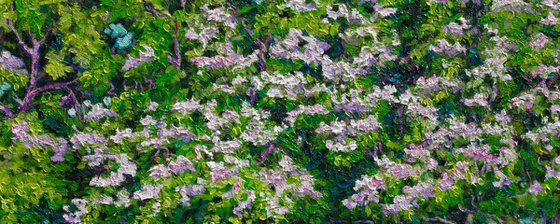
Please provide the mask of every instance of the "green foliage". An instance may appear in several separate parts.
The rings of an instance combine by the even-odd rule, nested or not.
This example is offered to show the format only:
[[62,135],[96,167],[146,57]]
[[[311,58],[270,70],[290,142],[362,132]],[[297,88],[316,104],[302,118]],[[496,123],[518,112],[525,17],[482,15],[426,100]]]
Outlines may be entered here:
[[[0,223],[69,223],[75,213],[82,223],[310,223],[345,222],[418,223],[442,221],[461,223],[541,223],[559,216],[558,184],[560,164],[558,68],[560,24],[547,16],[560,17],[546,1],[445,1],[389,0],[372,1],[298,0],[245,1],[207,0],[174,1],[162,0],[81,0],[17,0],[0,2],[0,49],[11,54],[0,59]],[[134,165],[134,174],[124,174],[115,185],[95,186],[95,182],[127,168],[124,157]],[[193,170],[173,173],[168,166],[182,156],[192,162]],[[162,186],[155,197],[138,199],[145,186]],[[28,124],[31,141],[14,133],[18,124]],[[385,186],[367,190],[359,184],[365,180],[382,181]],[[61,138],[71,142],[60,158],[56,157]],[[180,192],[186,187],[204,187],[202,193]],[[411,174],[400,177],[397,169],[411,167]],[[216,170],[214,162],[226,164],[224,170]],[[428,189],[415,193],[420,184],[428,184]],[[88,200],[84,209],[79,207],[79,199]],[[93,138],[79,142],[80,133]],[[446,187],[447,176],[454,181]]]

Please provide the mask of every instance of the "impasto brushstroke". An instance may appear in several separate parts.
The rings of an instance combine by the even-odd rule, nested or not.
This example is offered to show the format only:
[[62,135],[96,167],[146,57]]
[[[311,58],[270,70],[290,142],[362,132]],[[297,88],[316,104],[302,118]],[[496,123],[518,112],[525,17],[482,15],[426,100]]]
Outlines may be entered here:
[[447,223],[560,223],[560,61],[560,0],[0,0],[0,223]]

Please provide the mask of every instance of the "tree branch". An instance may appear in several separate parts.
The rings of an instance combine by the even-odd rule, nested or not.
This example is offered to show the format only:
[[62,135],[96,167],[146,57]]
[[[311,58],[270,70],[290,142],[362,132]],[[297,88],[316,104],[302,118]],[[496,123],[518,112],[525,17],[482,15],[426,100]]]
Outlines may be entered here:
[[228,0],[226,1],[228,5],[231,9],[234,14],[235,17],[237,21],[241,24],[243,28],[249,35],[251,38],[253,35],[253,31],[250,29],[244,24],[242,19],[238,13],[237,8],[232,4],[230,0]]
[[115,88],[112,82],[109,80],[109,84],[110,88],[107,92],[107,94],[112,96],[116,96],[116,93],[114,92]]
[[184,9],[186,4],[187,0],[180,0],[180,5],[181,9]]
[[147,11],[153,14],[157,17],[171,17],[167,14],[165,14],[155,9],[151,3],[147,2],[144,0],[142,0],[143,3]]
[[23,112],[27,111],[30,107],[31,101],[35,96],[42,92],[55,89],[60,89],[65,88],[70,85],[78,82],[76,81],[78,80],[73,80],[73,81],[61,83],[56,83],[33,89],[27,92],[25,97],[24,97],[22,105],[19,108],[19,112]]
[[0,105],[0,110],[4,112],[5,116],[9,118],[13,118],[14,116],[12,112],[11,111],[8,106],[4,105]]
[[174,46],[174,52],[175,56],[172,61],[172,62],[177,69],[180,69],[181,63],[180,47],[178,38],[179,34],[178,35],[179,27],[177,20],[174,20],[175,25],[174,28],[174,40],[173,38]]
[[43,45],[48,37],[49,36],[52,34],[52,27],[49,27],[46,32],[45,34],[38,42],[39,45]]
[[[20,47],[22,51],[23,51],[27,54],[31,54],[31,52],[29,48],[25,43],[19,34],[14,26],[13,21],[10,19],[6,19],[6,22],[16,37],[18,46]],[[13,3],[12,6],[10,8],[11,11],[13,11]]]
[[70,97],[72,98],[73,102],[73,106],[77,116],[79,120],[83,122],[83,118],[79,112],[78,103],[78,101],[74,93],[71,89],[66,86],[66,87],[63,88],[68,92]]
[[17,32],[17,31],[13,25],[13,22],[9,19],[6,20],[6,21],[12,31],[15,35],[18,42],[18,45],[25,53],[30,54],[30,50],[26,44],[23,41]]
[[[152,4],[143,0],[142,1],[147,11],[153,14],[154,16],[163,18],[167,18],[171,19],[174,23],[174,27],[173,31],[174,35],[173,41],[174,45],[173,52],[174,50],[174,57],[172,57],[168,55],[168,58],[174,66],[178,69],[180,69],[181,63],[180,47],[179,42],[179,24],[177,20],[173,18],[167,13],[165,13],[161,12],[154,8]],[[183,1],[181,4],[184,5]]]
[[267,145],[267,149],[263,152],[261,154],[261,161],[259,162],[255,162],[255,164],[259,165],[264,163],[266,160],[268,156],[272,151],[276,151],[276,146],[273,142],[269,142]]
[[264,42],[257,38],[253,37],[254,32],[248,27],[243,22],[242,18],[239,14],[237,8],[232,4],[230,0],[225,1],[231,9],[235,17],[236,21],[238,21],[241,25],[247,34],[252,38],[253,38],[254,43],[258,46],[260,51],[258,56],[259,60],[259,64],[261,71],[266,71],[266,66],[264,58],[264,54],[266,51],[266,46],[271,39],[272,39],[272,36],[269,32],[268,35],[267,40],[263,43]]
[[[31,62],[30,70],[29,74],[30,80],[28,85],[26,88],[26,94],[23,100],[19,105],[18,112],[23,112],[28,110],[31,106],[31,102],[34,97],[38,94],[47,90],[65,88],[69,85],[77,82],[76,80],[69,82],[63,83],[59,83],[47,85],[39,88],[35,88],[37,81],[45,74],[42,72],[38,72],[39,57],[39,53],[40,49],[45,43],[48,38],[52,33],[52,27],[49,27],[41,39],[39,40],[36,39],[33,31],[29,30],[29,35],[32,46],[27,45],[17,31],[12,20],[7,17],[6,22],[16,37],[17,44],[25,54],[29,55]],[[6,105],[1,108],[8,117],[13,117],[14,116]],[[14,11],[14,3],[10,7],[10,11]],[[16,101],[20,98],[15,97]]]

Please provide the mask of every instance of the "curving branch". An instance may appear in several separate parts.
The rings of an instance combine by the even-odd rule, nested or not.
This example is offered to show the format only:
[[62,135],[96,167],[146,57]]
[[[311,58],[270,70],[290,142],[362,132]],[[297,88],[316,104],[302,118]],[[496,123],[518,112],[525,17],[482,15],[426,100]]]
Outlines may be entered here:
[[[19,34],[12,20],[7,17],[6,22],[12,32],[15,35],[18,47],[26,54],[30,57],[30,61],[31,63],[29,75],[30,80],[28,85],[26,87],[26,94],[22,101],[14,94],[14,99],[21,102],[17,111],[18,112],[26,112],[32,105],[31,100],[38,94],[47,90],[56,89],[67,88],[68,86],[77,82],[76,80],[69,82],[52,84],[37,88],[36,87],[38,80],[45,75],[44,72],[38,72],[39,67],[38,66],[40,59],[40,50],[47,40],[50,35],[52,35],[52,27],[49,27],[41,39],[37,40],[34,34],[30,29],[28,32],[31,45],[26,44],[23,39]],[[7,117],[14,117],[14,115],[7,106],[4,105],[0,108]],[[12,12],[14,9],[14,3],[9,8]]]
[[[29,53],[31,52],[29,48],[25,43],[17,31],[13,24],[13,21],[10,19],[6,19],[6,22],[10,28],[12,32],[16,36],[18,47],[20,47],[23,52],[27,54],[31,54]],[[12,8],[13,10],[13,7]]]
[[231,9],[235,17],[236,21],[238,21],[248,35],[252,38],[253,38],[254,43],[259,47],[259,51],[260,51],[258,55],[259,61],[259,66],[261,71],[266,71],[267,69],[264,57],[265,52],[266,54],[268,44],[272,40],[272,36],[269,32],[267,35],[267,39],[264,42],[261,40],[255,37],[253,37],[254,33],[246,24],[245,25],[242,18],[239,14],[237,8],[232,4],[230,0],[225,1]]
[[272,151],[276,152],[277,147],[276,146],[273,142],[269,142],[267,145],[267,149],[261,153],[261,161],[258,161],[254,163],[258,165],[259,165],[264,163],[266,160],[268,156]]
[[156,9],[154,8],[152,4],[144,0],[142,0],[143,3],[147,11],[153,14],[157,17],[165,17],[169,18],[170,16],[170,15],[160,12]]
[[[168,58],[175,68],[180,69],[181,63],[181,58],[179,40],[179,22],[168,13],[161,12],[154,8],[152,4],[144,0],[142,0],[143,4],[147,11],[153,14],[154,16],[162,18],[166,18],[170,19],[174,22],[174,26],[173,33],[174,34],[173,41],[174,45],[173,49],[174,53],[174,56],[169,56],[168,54]],[[184,6],[183,2],[182,5]]]
[[14,115],[11,111],[9,107],[5,105],[0,105],[0,110],[4,113],[6,117],[11,118],[15,117],[14,116]]
[[[46,42],[47,38],[51,35],[52,31],[52,27],[49,27],[41,39],[38,41],[32,31],[29,31],[30,38],[32,43],[31,47],[26,44],[21,37],[16,29],[12,20],[8,18],[6,22],[16,37],[18,45],[22,51],[31,57],[30,87],[31,86],[35,85],[38,78],[37,76],[38,70],[39,55],[39,51],[42,45]],[[10,7],[10,11],[14,11],[14,3]]]
[[52,32],[52,27],[49,27],[46,32],[45,34],[38,42],[39,45],[43,45],[46,41],[46,39],[49,38],[47,37],[51,35],[53,31]]
[[78,83],[77,80],[73,80],[73,81],[61,83],[57,83],[51,84],[37,88],[34,88],[27,92],[23,100],[22,104],[19,108],[19,112],[23,112],[28,111],[31,105],[31,100],[37,95],[45,91],[57,89],[63,89],[73,84]]
[[179,39],[178,41],[179,35],[179,26],[177,20],[174,19],[174,30],[173,28],[174,36],[173,42],[174,44],[174,52],[175,56],[171,58],[171,61],[174,66],[178,69],[180,68],[181,64],[181,59],[180,50]]
[[73,106],[77,116],[79,120],[83,122],[83,118],[81,114],[79,113],[78,102],[77,98],[74,92],[68,87],[64,87],[65,90],[67,91],[73,102]]
[[154,162],[155,164],[159,164],[159,163],[156,158],[158,157],[161,152],[161,149],[163,149],[165,150],[165,154],[164,157],[165,161],[167,161],[170,155],[174,155],[174,154],[170,152],[170,150],[166,147],[159,147],[158,145],[157,150],[150,158],[150,161]]
[[[20,47],[22,51],[23,51],[27,54],[30,54],[31,52],[31,51],[27,45],[25,43],[17,31],[17,30],[14,25],[12,20],[8,18],[7,17],[6,22],[7,24],[16,37],[18,46]],[[11,4],[9,8],[10,11],[14,11],[14,4]]]

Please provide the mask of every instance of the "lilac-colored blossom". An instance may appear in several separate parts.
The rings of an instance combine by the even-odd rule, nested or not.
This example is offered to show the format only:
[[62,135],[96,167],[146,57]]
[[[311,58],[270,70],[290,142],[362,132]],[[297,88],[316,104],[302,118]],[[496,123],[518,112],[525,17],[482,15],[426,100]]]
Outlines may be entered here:
[[539,182],[535,181],[533,183],[527,191],[527,192],[532,194],[535,195],[539,194],[539,193],[544,191],[544,189],[540,184]]
[[143,185],[141,189],[141,190],[134,192],[133,197],[135,199],[139,200],[154,199],[158,197],[159,197],[160,192],[163,187],[162,185]]
[[192,172],[194,172],[196,171],[191,161],[187,158],[181,155],[177,157],[178,158],[174,161],[169,163],[168,168],[169,170],[177,175],[178,175],[188,170]]
[[549,37],[542,33],[540,33],[533,38],[533,42],[532,40],[529,44],[530,47],[537,49],[542,49],[545,45],[551,41]]
[[406,196],[402,195],[397,195],[397,196],[393,198],[393,204],[384,204],[382,205],[383,209],[383,212],[385,215],[392,214],[394,215],[399,213],[401,211],[409,210],[413,208],[418,206],[416,199],[413,197]]
[[15,73],[26,74],[28,74],[27,70],[25,69],[25,65],[22,59],[19,58],[14,56],[8,51],[3,50],[1,53],[0,60],[0,68],[6,69],[11,71]]
[[460,24],[453,22],[450,23],[442,27],[443,29],[446,33],[454,35],[455,37],[459,37],[464,35],[464,30],[470,29],[471,26],[467,24],[466,18],[462,17],[459,19]]
[[493,186],[498,188],[502,188],[502,187],[510,185],[513,182],[499,170],[495,170],[494,172],[495,174],[499,179],[498,181],[492,182]]
[[87,204],[90,202],[84,199],[82,199],[76,198],[71,200],[71,203],[76,207],[75,211],[71,212],[70,209],[68,205],[64,205],[63,208],[64,212],[63,217],[66,222],[71,223],[82,223],[81,217],[86,214],[88,213]]
[[412,187],[406,186],[403,188],[403,193],[407,194],[413,197],[417,197],[430,198],[434,197],[435,193],[433,187],[433,182],[434,181],[430,180],[428,181],[419,183],[416,185]]
[[315,10],[317,3],[314,1],[316,0],[310,1],[313,3],[307,3],[306,0],[286,0],[285,6],[298,12],[305,12]]
[[143,45],[144,50],[146,51],[140,51],[139,54],[139,58],[135,58],[128,54],[128,58],[125,63],[123,67],[121,68],[123,71],[127,71],[131,69],[135,68],[139,66],[143,63],[149,62],[157,58],[154,54],[154,49],[147,45]]
[[558,22],[558,18],[556,18],[552,12],[549,12],[547,17],[546,18],[542,18],[540,21],[541,24],[548,25],[556,25]]

